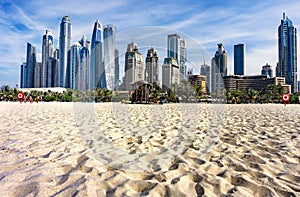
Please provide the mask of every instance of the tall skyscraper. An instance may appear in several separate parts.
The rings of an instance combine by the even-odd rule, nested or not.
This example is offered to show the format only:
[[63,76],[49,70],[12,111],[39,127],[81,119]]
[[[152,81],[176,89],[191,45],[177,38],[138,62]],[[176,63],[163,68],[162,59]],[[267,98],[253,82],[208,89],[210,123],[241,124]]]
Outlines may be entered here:
[[26,71],[26,62],[25,62],[21,64],[20,69],[20,88],[25,88],[27,82],[26,81],[26,75],[25,77]]
[[89,89],[90,73],[90,53],[89,49],[90,47],[90,43],[91,42],[87,41],[86,36],[83,36],[81,40],[78,42],[81,44],[80,57],[79,78],[78,76],[78,89],[84,91],[88,89]]
[[125,54],[125,77],[123,82],[126,90],[131,90],[131,83],[133,83],[137,81],[144,80],[144,66],[142,58],[142,54],[138,51],[138,46],[137,44],[132,42],[128,44],[127,51]]
[[119,50],[117,49],[115,49],[115,86],[116,88],[119,84],[120,76],[119,78],[120,72],[119,57]]
[[70,88],[73,89],[78,89],[78,82],[80,63],[80,54],[81,46],[79,42],[75,42],[71,47],[70,54]]
[[40,88],[41,86],[41,81],[42,77],[41,76],[43,72],[42,71],[42,62],[36,62],[34,76],[35,74],[34,81],[34,87],[36,88]]
[[27,50],[26,67],[26,74],[25,72],[26,82],[25,87],[28,88],[34,88],[35,71],[36,61],[36,50],[35,46],[34,46],[29,43],[27,43]]
[[41,69],[42,75],[40,79],[41,80],[39,86],[42,87],[48,87],[48,59],[51,57],[53,57],[54,48],[53,45],[53,37],[50,31],[51,30],[46,30],[46,32],[44,36],[43,34],[42,51],[42,64]]
[[103,34],[103,38],[104,58],[104,64],[106,83],[106,88],[110,90],[113,90],[115,86],[115,38],[116,28],[112,25],[108,25],[104,28]]
[[158,58],[157,52],[154,48],[150,48],[147,53],[147,56],[145,61],[146,63],[145,76],[145,80],[153,85],[156,84],[158,84],[159,78]]
[[271,67],[271,64],[270,66],[267,62],[266,65],[262,66],[261,75],[266,75],[270,78],[274,77],[273,76],[273,71]]
[[70,84],[70,77],[69,75],[70,71],[70,60],[69,53],[71,45],[72,26],[70,20],[68,16],[64,16],[62,19],[60,26],[59,48],[59,86],[62,87],[69,88]]
[[244,75],[245,73],[244,74],[245,66],[245,45],[243,44],[237,44],[235,45],[234,46],[234,75]]
[[91,56],[90,67],[89,72],[90,70],[89,76],[90,80],[89,85],[89,89],[92,90],[96,87],[105,88],[106,88],[105,70],[103,62],[103,47],[102,32],[103,30],[102,25],[99,20],[97,20],[94,25],[92,36],[91,45]]
[[215,54],[216,55],[212,58],[211,65],[211,92],[221,93],[224,87],[223,80],[223,76],[227,76],[227,52],[226,52],[222,43],[218,44],[218,49]]
[[179,83],[180,78],[179,75],[179,67],[175,58],[166,58],[164,59],[164,63],[162,66],[162,87],[163,91],[167,91],[171,86],[172,85],[178,85]]
[[210,92],[211,88],[211,79],[210,79],[211,77],[210,66],[209,66],[204,62],[203,66],[202,64],[200,70],[200,75],[202,75],[206,76],[206,92]]
[[179,67],[180,73],[180,78],[181,80],[186,78],[186,48],[185,41],[184,39],[180,39],[180,36],[177,34],[170,34],[172,35],[168,35],[168,40],[167,45],[168,43],[167,50],[167,57],[170,58],[175,58]]
[[285,77],[286,84],[291,85],[291,91],[296,93],[297,89],[297,35],[296,37],[297,32],[295,27],[294,27],[292,22],[289,18],[285,16],[285,13],[283,13],[283,18],[279,27],[278,28],[278,47],[279,57],[278,64],[276,70],[276,76],[279,77]]
[[73,44],[71,48],[70,55],[71,64],[70,71],[70,88],[72,89],[76,89],[84,91],[88,89],[89,89],[89,72],[90,64],[89,49],[89,45],[90,45],[89,41],[87,41],[85,36],[84,35],[80,41]]
[[48,60],[48,82],[47,87],[59,87],[58,82],[59,82],[58,75],[59,60],[57,58],[51,57]]

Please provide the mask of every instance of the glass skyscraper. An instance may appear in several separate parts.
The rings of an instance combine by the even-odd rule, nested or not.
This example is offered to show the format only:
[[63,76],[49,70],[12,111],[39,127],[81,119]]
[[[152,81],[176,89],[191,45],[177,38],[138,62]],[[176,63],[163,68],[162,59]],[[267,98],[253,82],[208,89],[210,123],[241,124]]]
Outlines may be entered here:
[[170,34],[172,35],[168,35],[167,46],[167,57],[170,58],[175,58],[177,61],[177,65],[179,65],[180,77],[181,80],[186,78],[186,46],[185,41],[184,39],[180,39],[180,36],[177,34]]
[[25,77],[26,79],[25,88],[34,88],[35,71],[36,61],[36,48],[32,45],[29,43],[27,43],[27,55],[26,62]]
[[276,70],[276,76],[279,77],[285,77],[286,84],[291,85],[291,91],[293,92],[297,92],[297,38],[296,33],[297,35],[296,29],[293,25],[292,21],[287,17],[286,18],[285,13],[283,13],[283,18],[279,27],[278,28],[278,47],[279,57],[278,64]]
[[244,75],[245,63],[245,45],[243,44],[237,44],[235,45],[234,46],[234,75]]
[[69,77],[70,69],[70,61],[69,52],[71,45],[72,26],[70,20],[68,16],[64,16],[62,19],[60,26],[59,48],[59,86],[62,87],[69,88],[70,84],[70,75]]
[[106,83],[105,72],[103,61],[103,47],[102,32],[103,30],[102,25],[99,20],[97,20],[94,25],[92,36],[91,45],[91,56],[89,74],[89,81],[90,79],[89,85],[89,89],[92,90],[96,87],[104,88],[106,87]]
[[42,62],[41,73],[42,73],[39,86],[42,87],[48,87],[48,71],[49,73],[48,59],[51,57],[53,57],[53,49],[54,51],[53,42],[53,37],[51,34],[50,30],[46,30],[46,32],[44,36],[43,34],[42,52]]
[[115,87],[119,86],[119,79],[120,81],[119,77],[120,73],[119,75],[120,72],[119,59],[119,50],[117,49],[115,49]]
[[104,64],[106,83],[106,88],[110,90],[113,90],[115,86],[115,41],[115,36],[116,28],[112,25],[107,25],[104,29],[103,34],[103,38],[104,58]]

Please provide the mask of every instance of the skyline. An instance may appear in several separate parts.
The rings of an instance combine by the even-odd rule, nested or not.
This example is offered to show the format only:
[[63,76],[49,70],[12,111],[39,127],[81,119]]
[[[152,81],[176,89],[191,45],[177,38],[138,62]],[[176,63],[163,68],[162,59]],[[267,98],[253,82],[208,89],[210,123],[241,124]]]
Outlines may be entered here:
[[[26,61],[26,47],[27,41],[35,46],[37,51],[37,61],[41,63],[42,45],[42,37],[45,33],[46,29],[50,29],[54,38],[54,48],[58,48],[59,26],[62,17],[67,13],[72,23],[72,44],[81,39],[84,34],[90,42],[95,20],[99,19],[103,25],[112,24],[116,27],[116,48],[120,50],[120,79],[124,73],[124,55],[127,45],[132,40],[139,45],[139,49],[143,55],[143,61],[145,61],[148,49],[152,47],[158,51],[159,61],[159,66],[163,65],[163,60],[166,56],[167,34],[177,33],[183,38],[187,38],[187,56],[190,61],[187,65],[198,66],[194,73],[199,73],[200,66],[203,62],[202,52],[198,49],[203,48],[209,53],[205,55],[205,62],[209,63],[217,48],[217,43],[223,43],[228,55],[228,74],[233,74],[233,52],[234,44],[242,43],[246,45],[246,57],[245,74],[259,74],[263,65],[269,63],[274,71],[278,58],[278,39],[277,30],[284,11],[293,22],[295,27],[299,28],[300,16],[296,9],[300,6],[300,2],[293,1],[280,3],[280,1],[252,2],[241,2],[235,1],[218,3],[204,2],[189,4],[189,1],[177,2],[167,1],[163,3],[154,3],[134,1],[92,2],[83,5],[83,1],[76,1],[70,5],[58,1],[41,3],[37,1],[13,3],[7,0],[0,3],[2,12],[0,16],[0,31],[4,36],[0,38],[1,52],[0,63],[0,85],[9,85],[13,87],[19,83],[20,65]],[[153,40],[154,36],[158,40]]]

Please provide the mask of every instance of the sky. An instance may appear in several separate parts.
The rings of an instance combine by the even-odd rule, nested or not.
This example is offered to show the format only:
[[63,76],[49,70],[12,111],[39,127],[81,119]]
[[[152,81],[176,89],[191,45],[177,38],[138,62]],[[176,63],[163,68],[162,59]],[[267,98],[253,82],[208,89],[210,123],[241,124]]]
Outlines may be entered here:
[[[221,1],[217,0],[213,1],[171,0],[159,1],[127,0],[91,0],[87,1],[81,0],[64,1],[58,0],[25,0],[21,1],[15,0],[0,0],[0,86],[5,85],[12,87],[19,83],[20,65],[26,61],[26,43],[28,42],[36,46],[37,54],[37,61],[41,61],[42,43],[42,37],[45,33],[46,29],[50,29],[54,37],[54,47],[58,49],[59,27],[63,15],[68,15],[72,24],[72,43],[79,41],[84,34],[90,41],[94,23],[98,18],[103,25],[112,24],[117,28],[116,41],[116,46],[120,51],[121,76],[124,72],[124,56],[128,43],[133,41],[137,43],[144,59],[150,46],[158,50],[160,65],[166,56],[167,40],[167,34],[177,33],[186,40],[187,49],[188,67],[193,69],[194,73],[198,75],[200,66],[204,61],[209,65],[219,43],[223,43],[228,55],[228,74],[233,74],[233,50],[234,44],[242,43],[246,45],[246,63],[245,74],[250,75],[260,74],[262,66],[269,62],[275,72],[275,67],[278,60],[278,29],[283,11],[292,20],[294,25],[298,30],[300,26],[300,1],[294,0],[268,0],[262,1],[256,0],[246,1],[235,0]],[[300,62],[300,52],[296,57]],[[298,51],[300,45],[298,40]]]

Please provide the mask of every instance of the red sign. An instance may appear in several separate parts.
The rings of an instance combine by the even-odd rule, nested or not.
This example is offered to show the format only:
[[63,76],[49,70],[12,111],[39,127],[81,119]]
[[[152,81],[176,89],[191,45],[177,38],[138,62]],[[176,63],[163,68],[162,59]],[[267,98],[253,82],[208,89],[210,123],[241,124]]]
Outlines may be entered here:
[[285,106],[286,104],[286,102],[288,102],[290,98],[289,95],[290,94],[282,94],[282,99],[284,103]]
[[17,96],[19,99],[23,99],[24,97],[24,93],[23,92],[19,92]]

